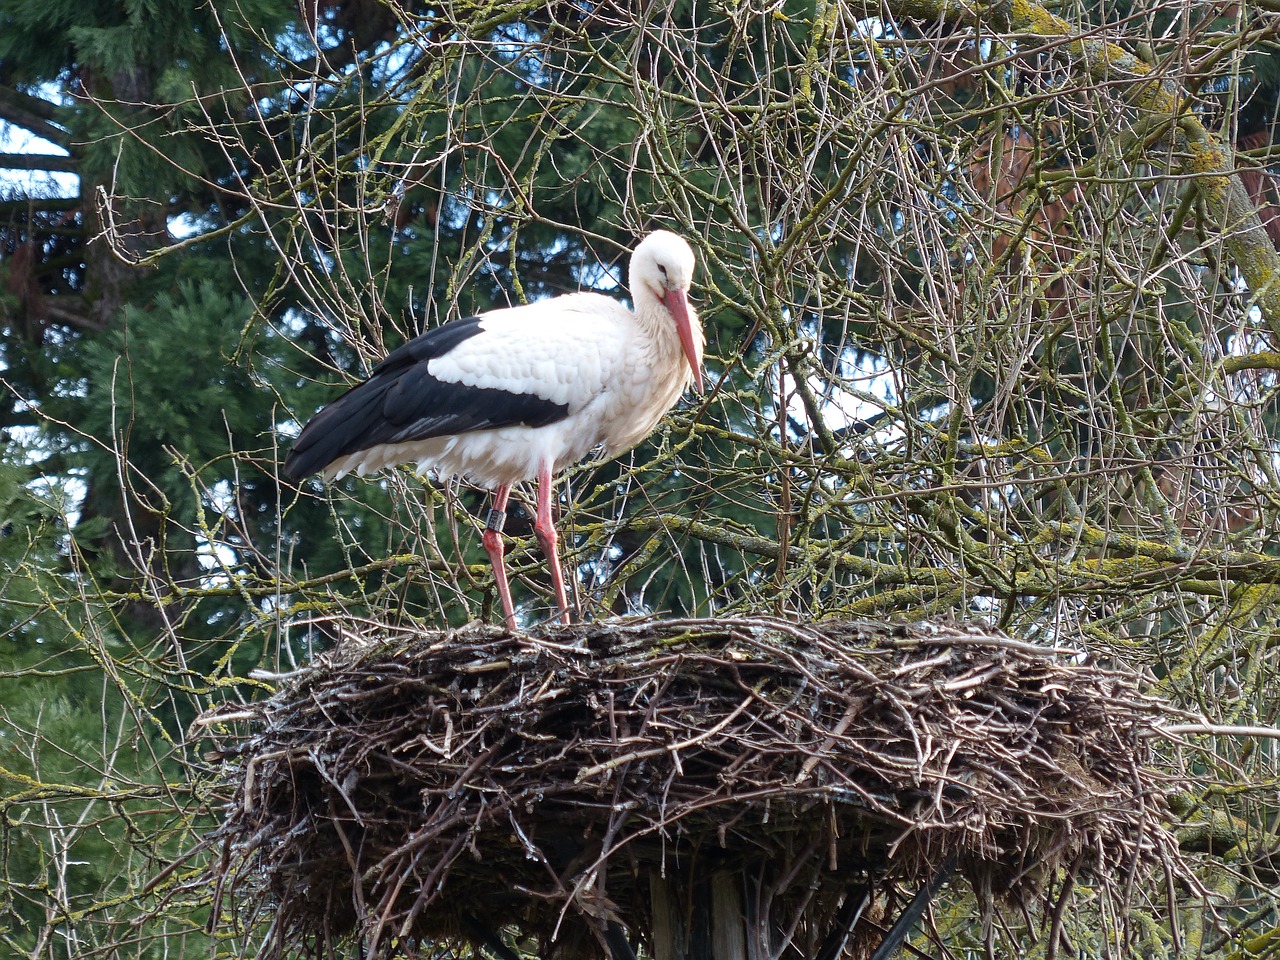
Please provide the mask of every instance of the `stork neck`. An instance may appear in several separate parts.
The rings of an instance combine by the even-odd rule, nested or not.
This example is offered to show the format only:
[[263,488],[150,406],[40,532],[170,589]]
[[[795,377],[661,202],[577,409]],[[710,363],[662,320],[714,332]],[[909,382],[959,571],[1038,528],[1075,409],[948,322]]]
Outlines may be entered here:
[[635,312],[641,323],[646,327],[657,328],[670,325],[671,315],[669,311],[658,296],[646,285],[641,285],[632,292]]
[[636,298],[636,314],[637,324],[652,341],[663,346],[664,352],[679,349],[679,340],[673,315],[664,303],[650,292]]
[[[665,302],[650,292],[644,297],[637,296],[636,323],[654,356],[661,359],[662,363],[682,371],[682,383],[686,381],[692,367],[700,367],[703,349],[703,331],[695,309],[686,302],[682,311],[683,325]],[[690,342],[686,345],[683,341],[682,325],[687,327]]]

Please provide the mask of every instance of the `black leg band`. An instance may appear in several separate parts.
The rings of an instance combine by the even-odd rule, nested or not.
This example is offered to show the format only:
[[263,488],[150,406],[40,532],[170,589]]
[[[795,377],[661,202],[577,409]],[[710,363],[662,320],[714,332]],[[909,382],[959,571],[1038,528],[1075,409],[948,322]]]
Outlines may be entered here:
[[497,533],[501,533],[505,524],[506,512],[495,509],[490,509],[486,521],[485,527],[486,531],[492,531]]

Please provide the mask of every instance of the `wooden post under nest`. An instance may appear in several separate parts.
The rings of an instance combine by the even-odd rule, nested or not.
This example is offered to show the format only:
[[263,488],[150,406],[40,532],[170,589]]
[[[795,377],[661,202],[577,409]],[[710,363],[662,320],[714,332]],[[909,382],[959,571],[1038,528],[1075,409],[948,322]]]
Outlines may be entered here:
[[[768,956],[769,945],[775,937],[767,925],[767,918],[753,918],[754,922],[748,921],[743,904],[743,887],[749,880],[745,872],[739,874],[726,870],[718,870],[697,880],[686,877],[683,884],[662,875],[661,869],[652,866],[649,871],[649,942],[654,960],[747,960]],[[611,949],[612,960],[623,960]],[[752,941],[752,949],[748,950],[748,939]]]
[[[246,931],[269,960],[303,949],[323,954],[354,937],[371,958],[456,944],[458,956],[482,948],[497,956],[679,960],[868,957],[907,898],[956,867],[985,911],[1008,909],[1015,923],[1088,870],[1097,896],[1107,881],[1158,865],[1183,872],[1158,799],[1174,785],[1153,767],[1163,705],[1141,693],[1137,677],[978,628],[827,622],[805,625],[760,617],[717,620],[633,621],[548,628],[526,637],[479,624],[451,632],[365,627],[255,705],[213,712],[199,722],[216,736],[228,797],[209,872],[216,889],[213,923]],[[1048,954],[1063,942],[1063,903],[1054,902]]]

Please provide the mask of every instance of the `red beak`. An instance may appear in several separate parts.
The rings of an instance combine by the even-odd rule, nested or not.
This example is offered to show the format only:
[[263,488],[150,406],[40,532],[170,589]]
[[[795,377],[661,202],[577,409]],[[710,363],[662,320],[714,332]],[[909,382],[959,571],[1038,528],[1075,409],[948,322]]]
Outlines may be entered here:
[[700,395],[703,391],[703,381],[698,350],[694,340],[686,293],[681,290],[669,290],[661,299],[674,319],[683,350],[693,374],[695,389]]

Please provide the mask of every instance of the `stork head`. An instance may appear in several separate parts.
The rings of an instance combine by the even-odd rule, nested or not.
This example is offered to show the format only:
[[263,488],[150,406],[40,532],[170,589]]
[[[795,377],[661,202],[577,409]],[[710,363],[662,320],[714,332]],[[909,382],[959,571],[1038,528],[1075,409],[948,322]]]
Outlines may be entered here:
[[688,295],[696,263],[694,253],[686,241],[670,231],[660,230],[648,235],[635,249],[630,263],[630,284],[638,311],[642,312],[643,302],[651,298],[661,303],[674,323],[684,354],[691,368],[696,389],[702,391],[701,357],[702,351],[702,328],[688,302]]

